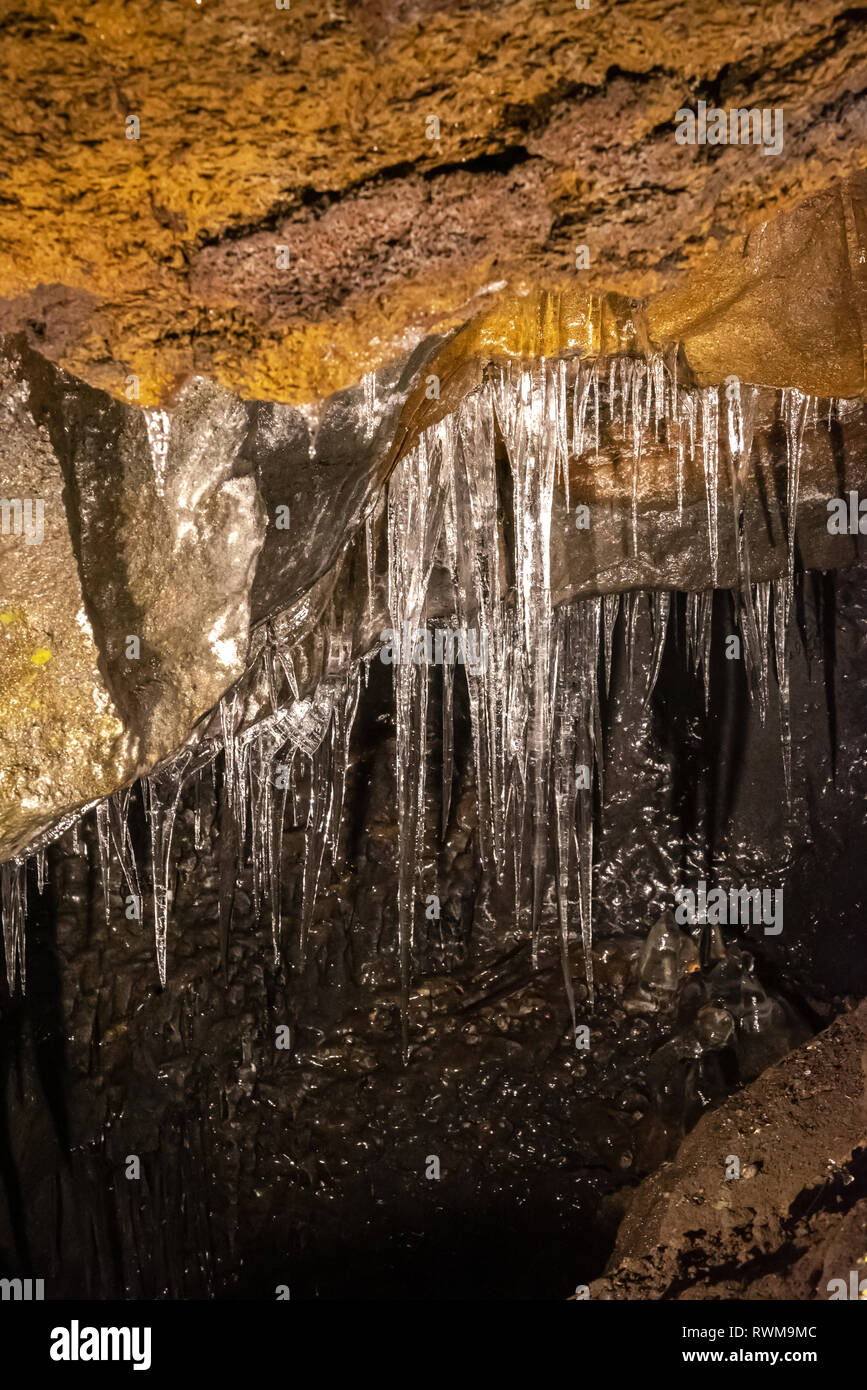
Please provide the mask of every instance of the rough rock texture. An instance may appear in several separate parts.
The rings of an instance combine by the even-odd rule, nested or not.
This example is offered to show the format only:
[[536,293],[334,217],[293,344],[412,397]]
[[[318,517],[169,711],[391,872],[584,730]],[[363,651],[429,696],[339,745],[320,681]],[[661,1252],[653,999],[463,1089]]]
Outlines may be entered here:
[[[850,1271],[867,1278],[867,1005],[863,1003],[700,1121],[675,1155],[637,1189],[619,1232],[605,1276],[591,1284],[591,1298],[828,1299],[831,1279],[849,1281]],[[739,1157],[742,1175],[736,1180],[725,1177],[729,1156]]]
[[[867,40],[861,14],[841,0],[786,0],[728,11],[683,0],[594,0],[585,12],[569,1],[486,3],[296,1],[285,11],[266,0],[171,5],[103,0],[73,9],[61,0],[35,0],[0,17],[0,57],[8,77],[0,130],[6,161],[0,192],[0,327],[25,329],[36,345],[84,378],[122,394],[130,374],[139,377],[143,403],[164,397],[178,376],[199,371],[248,396],[286,400],[319,398],[398,356],[427,332],[465,322],[487,295],[514,294],[523,283],[572,284],[642,296],[668,286],[723,245],[867,161],[864,140]],[[721,106],[783,109],[784,153],[770,157],[754,146],[680,146],[674,140],[674,113],[703,99]],[[590,269],[575,272],[575,246],[590,247]],[[290,248],[290,269],[276,270],[276,246]],[[139,140],[125,138],[129,115],[140,118]],[[431,115],[439,118],[439,139],[428,139]]]

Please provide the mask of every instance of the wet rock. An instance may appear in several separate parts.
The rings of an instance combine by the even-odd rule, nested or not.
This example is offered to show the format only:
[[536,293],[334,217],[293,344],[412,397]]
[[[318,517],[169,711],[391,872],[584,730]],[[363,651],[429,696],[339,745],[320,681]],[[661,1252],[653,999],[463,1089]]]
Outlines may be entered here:
[[[637,1189],[605,1274],[591,1286],[591,1296],[607,1298],[829,1298],[829,1281],[853,1268],[853,1249],[863,1238],[863,1143],[865,1122],[864,1051],[867,1040],[867,1006],[862,1004],[702,1119],[682,1144],[674,1160]],[[793,1087],[806,1086],[810,1103],[793,1102]],[[729,1177],[732,1155],[739,1160],[740,1177]]]

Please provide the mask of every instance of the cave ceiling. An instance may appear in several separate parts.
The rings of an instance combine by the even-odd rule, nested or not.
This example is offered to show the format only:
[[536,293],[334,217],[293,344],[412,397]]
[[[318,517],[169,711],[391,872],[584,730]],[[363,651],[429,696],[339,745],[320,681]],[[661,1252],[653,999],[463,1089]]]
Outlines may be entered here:
[[[136,388],[142,405],[163,402],[190,373],[205,375],[245,397],[302,403],[326,396],[401,356],[427,335],[452,329],[540,287],[644,297],[675,289],[764,222],[866,165],[867,31],[859,14],[840,1],[723,8],[704,4],[594,0],[586,10],[569,3],[304,3],[281,9],[263,0],[171,4],[35,0],[7,8],[0,25],[6,97],[0,108],[0,331],[25,331],[37,349],[82,379],[118,395]],[[686,151],[671,138],[674,113],[701,100],[724,107],[785,109],[785,157],[727,144]],[[576,271],[578,246],[586,246],[589,264]],[[276,268],[279,247],[288,248],[288,266]]]

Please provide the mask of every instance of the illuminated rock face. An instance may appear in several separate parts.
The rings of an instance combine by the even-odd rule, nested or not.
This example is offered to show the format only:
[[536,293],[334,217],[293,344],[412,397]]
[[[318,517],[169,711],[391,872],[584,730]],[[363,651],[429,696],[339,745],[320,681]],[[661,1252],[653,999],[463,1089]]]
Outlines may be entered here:
[[[35,345],[80,377],[122,395],[128,375],[138,376],[143,405],[162,401],[178,377],[199,372],[248,397],[289,401],[320,399],[397,357],[427,333],[461,325],[482,306],[532,283],[645,296],[675,284],[724,245],[862,165],[866,40],[860,17],[842,0],[780,0],[748,15],[705,3],[593,0],[585,11],[569,1],[499,0],[495,3],[304,3],[143,5],[97,0],[83,9],[43,0],[4,16],[0,37],[7,88],[0,128],[6,158],[0,209],[0,330],[25,330]],[[769,158],[755,145],[678,145],[676,113],[703,100],[722,108],[784,111],[784,152]],[[589,266],[576,271],[577,246],[588,247]],[[289,268],[276,265],[279,246],[289,248]]]

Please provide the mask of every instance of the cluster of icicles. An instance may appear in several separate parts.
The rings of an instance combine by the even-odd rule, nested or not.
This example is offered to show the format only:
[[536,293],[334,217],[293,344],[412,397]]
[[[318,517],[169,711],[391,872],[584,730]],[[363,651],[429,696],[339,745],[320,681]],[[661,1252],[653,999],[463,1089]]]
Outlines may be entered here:
[[[565,362],[490,370],[483,385],[452,414],[427,429],[393,469],[387,493],[388,606],[395,631],[424,629],[433,566],[447,568],[456,594],[452,625],[479,633],[488,651],[484,669],[465,668],[472,727],[481,862],[499,882],[513,881],[516,908],[538,956],[549,847],[553,847],[559,947],[574,1019],[569,947],[579,934],[592,1003],[593,797],[603,793],[600,681],[610,682],[615,625],[622,619],[631,673],[639,593],[632,591],[552,605],[550,574],[552,503],[558,482],[568,498],[569,460],[597,450],[605,412],[631,444],[633,551],[638,549],[637,499],[643,449],[663,428],[677,474],[678,513],[682,512],[686,457],[701,463],[705,480],[710,570],[717,581],[720,454],[725,454],[737,533],[739,587],[734,597],[749,682],[763,719],[768,705],[771,634],[778,691],[786,790],[791,782],[786,637],[793,596],[795,526],[804,428],[817,422],[817,401],[793,389],[782,392],[781,411],[787,437],[787,575],[775,583],[752,583],[742,500],[758,392],[730,380],[725,390],[678,387],[675,361],[654,358],[578,364],[569,378]],[[345,658],[308,698],[300,698],[290,646],[273,638],[260,651],[272,708],[268,716],[245,728],[237,695],[228,695],[221,705],[222,736],[192,745],[141,783],[150,832],[152,905],[159,976],[165,982],[173,830],[184,787],[195,782],[197,846],[201,847],[202,778],[219,755],[225,754],[224,789],[242,859],[250,852],[256,913],[269,909],[276,957],[281,946],[281,835],[288,798],[298,819],[299,784],[307,785],[306,846],[300,926],[302,961],[327,852],[336,856],[352,727],[366,665],[377,653]],[[413,952],[413,929],[424,850],[430,667],[408,659],[394,666],[398,840],[397,900],[400,971],[404,1001],[408,998]],[[140,879],[128,827],[129,787],[95,808],[107,918],[113,854],[130,893],[141,901]],[[24,983],[25,862],[23,858],[2,866],[2,905],[8,978]],[[713,591],[687,595],[687,655],[695,671],[702,667],[707,697]],[[513,592],[507,594],[495,451],[498,436],[504,445],[512,475]],[[648,700],[661,666],[671,606],[671,592],[649,592],[654,651],[645,681]],[[443,667],[443,826],[447,823],[453,774],[452,709],[454,665]],[[365,533],[372,607],[375,582],[372,518]],[[36,857],[39,888],[45,877],[44,848]],[[577,900],[577,924],[571,920],[570,900]],[[591,767],[591,786],[577,772]],[[520,887],[530,877],[529,903]]]

